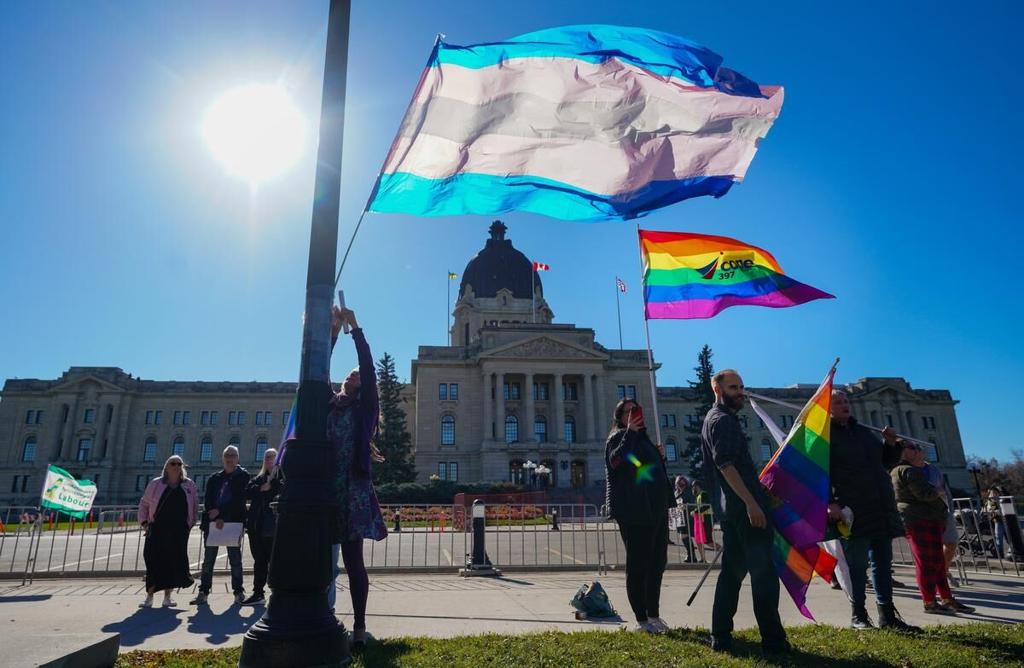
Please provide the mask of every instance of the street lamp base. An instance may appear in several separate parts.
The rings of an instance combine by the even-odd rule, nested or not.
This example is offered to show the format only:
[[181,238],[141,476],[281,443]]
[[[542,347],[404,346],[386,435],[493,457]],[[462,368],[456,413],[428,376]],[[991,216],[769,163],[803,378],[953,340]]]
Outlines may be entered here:
[[[309,611],[323,605],[323,594],[314,595],[284,596],[278,595],[273,602],[277,609],[253,625],[244,636],[238,668],[338,668],[351,664],[348,635],[344,625],[331,614],[327,617],[316,615],[316,619],[311,619]],[[288,620],[284,625],[276,622],[281,619]]]

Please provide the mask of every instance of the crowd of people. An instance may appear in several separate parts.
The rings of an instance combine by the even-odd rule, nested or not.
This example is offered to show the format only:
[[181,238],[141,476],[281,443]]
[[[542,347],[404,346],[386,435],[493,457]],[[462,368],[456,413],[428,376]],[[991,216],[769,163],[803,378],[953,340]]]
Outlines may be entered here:
[[[626,549],[627,594],[639,631],[662,634],[668,626],[660,616],[660,586],[666,563],[666,544],[672,542],[687,550],[683,561],[705,561],[705,547],[712,544],[712,517],[721,526],[721,568],[715,589],[711,626],[711,646],[729,652],[741,585],[749,574],[754,612],[766,654],[785,653],[790,647],[779,614],[779,579],[772,560],[773,530],[767,495],[759,480],[738,413],[746,401],[740,373],[723,369],[711,379],[716,402],[704,418],[701,439],[702,478],[711,493],[705,494],[702,482],[679,476],[670,482],[664,464],[664,451],[648,437],[640,404],[627,398],[616,406],[612,428],[606,442],[607,502],[610,516],[617,521]],[[910,634],[921,630],[903,621],[893,601],[892,539],[905,536],[911,547],[924,613],[950,615],[975,611],[951,595],[949,569],[957,550],[958,536],[950,490],[938,468],[928,464],[919,443],[900,439],[891,427],[882,430],[881,439],[854,418],[846,393],[836,389],[832,394],[829,521],[848,524],[848,534],[841,541],[850,578],[845,590],[851,607],[851,627],[860,630],[883,628]],[[878,616],[873,621],[866,608],[869,577]],[[675,543],[662,528],[675,526]]]
[[[721,567],[714,594],[711,625],[711,647],[728,652],[742,583],[749,574],[754,612],[766,654],[786,652],[790,648],[779,614],[780,583],[772,560],[773,538],[771,512],[738,415],[745,401],[743,380],[737,371],[723,370],[711,379],[716,402],[704,418],[701,437],[702,481],[668,477],[664,447],[649,438],[642,406],[629,397],[617,403],[606,445],[606,508],[617,524],[626,552],[626,590],[638,630],[661,634],[669,629],[660,612],[661,585],[673,532],[691,562],[706,562],[708,546],[720,551]],[[973,609],[957,600],[950,591],[948,570],[958,544],[950,491],[938,469],[928,464],[918,444],[901,440],[890,427],[882,431],[882,440],[853,417],[846,394],[836,389],[831,402],[831,500],[827,514],[834,523],[854,519],[842,543],[849,574],[848,596],[853,629],[885,628],[912,633],[920,630],[902,620],[893,602],[892,539],[905,535],[913,553],[924,612],[936,614],[971,613]],[[198,592],[191,605],[207,605],[220,545],[226,548],[236,605],[263,604],[276,523],[273,505],[282,489],[278,451],[267,449],[255,477],[239,465],[239,450],[231,444],[222,453],[223,468],[207,481],[200,515],[199,495],[180,455],[166,460],[161,476],[148,483],[139,505],[139,520],[145,531],[146,596],[141,607],[153,607],[156,592],[163,591],[163,607],[173,607],[172,591],[194,585],[187,554],[188,534],[198,521],[204,537],[204,552]],[[363,559],[363,540],[382,540],[388,535],[372,482],[372,464],[381,459],[373,444],[380,406],[371,351],[351,309],[333,308],[334,343],[343,329],[351,330],[359,365],[349,373],[332,399],[324,430],[335,451],[333,536],[334,580],[341,560],[347,574],[354,614],[353,642],[358,648],[366,639],[365,619],[369,582]],[[242,574],[241,532],[244,528],[254,562],[252,593],[246,597]],[[228,525],[238,528],[238,542],[208,541],[212,529],[222,532]],[[865,603],[869,576],[878,611],[873,622]],[[713,520],[721,526],[722,545],[713,542]],[[329,605],[334,608],[336,587],[333,579],[328,590]]]

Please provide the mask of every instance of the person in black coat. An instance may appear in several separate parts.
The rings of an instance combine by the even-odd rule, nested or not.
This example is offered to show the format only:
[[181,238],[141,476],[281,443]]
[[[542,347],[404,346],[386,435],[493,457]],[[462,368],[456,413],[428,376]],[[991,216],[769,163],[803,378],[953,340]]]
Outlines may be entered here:
[[896,432],[890,426],[883,429],[883,442],[852,416],[851,407],[845,392],[835,389],[832,394],[831,413],[830,473],[832,498],[829,507],[830,520],[840,521],[843,507],[848,507],[854,512],[850,536],[842,540],[844,554],[849,567],[851,586],[848,594],[852,608],[851,627],[862,630],[873,628],[866,610],[866,586],[869,561],[878,614],[878,627],[902,631],[920,630],[903,622],[894,606],[891,571],[892,563],[892,539],[904,535],[904,530],[897,509],[892,483],[889,472],[899,461],[902,449],[898,444]]
[[[246,516],[245,492],[250,476],[246,470],[238,465],[239,453],[237,446],[228,445],[222,453],[223,469],[210,477],[205,485],[204,504],[204,512],[201,519],[201,528],[205,539],[208,538],[211,521],[219,528],[223,528],[224,523],[244,523]],[[198,594],[190,603],[194,605],[206,605],[208,596],[212,586],[213,569],[220,547],[206,545]],[[235,602],[241,604],[245,598],[242,576],[241,546],[229,546],[226,548],[231,571],[231,582]]]
[[254,605],[264,601],[264,593],[276,526],[276,514],[270,504],[276,500],[281,488],[278,470],[274,465],[277,455],[277,449],[269,448],[264,453],[262,467],[258,474],[251,478],[246,489],[246,497],[249,503],[246,519],[246,528],[250,550],[254,560],[253,594],[243,601],[243,605]]
[[647,434],[642,409],[634,400],[624,398],[615,408],[613,425],[606,443],[606,503],[609,516],[617,521],[626,552],[626,582],[628,599],[637,621],[637,630],[652,633],[664,633],[669,628],[660,617],[660,588],[667,561],[668,527],[668,509],[674,502],[664,460],[664,449],[652,443]]

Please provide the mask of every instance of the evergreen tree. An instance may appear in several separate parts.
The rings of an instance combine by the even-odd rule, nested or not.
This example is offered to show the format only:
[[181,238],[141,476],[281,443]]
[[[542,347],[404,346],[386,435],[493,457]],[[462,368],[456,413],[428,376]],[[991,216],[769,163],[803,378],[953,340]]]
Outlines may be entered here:
[[[704,417],[714,404],[715,396],[712,387],[712,379],[714,372],[712,361],[713,354],[711,348],[705,343],[698,356],[698,364],[694,369],[696,376],[696,381],[688,381],[691,388],[695,393],[698,402],[697,415],[697,424],[694,426],[687,424],[684,430],[688,435],[686,438],[687,446],[683,456],[685,460],[689,462],[689,477],[700,479],[702,466],[701,447],[701,430]],[[711,481],[703,481],[706,486]]]
[[402,405],[405,400],[400,396],[404,386],[397,378],[394,359],[386,352],[377,364],[377,375],[381,414],[379,430],[373,442],[385,461],[376,463],[373,468],[375,484],[413,482],[416,476],[414,457],[412,450],[411,437],[406,427],[406,414]]

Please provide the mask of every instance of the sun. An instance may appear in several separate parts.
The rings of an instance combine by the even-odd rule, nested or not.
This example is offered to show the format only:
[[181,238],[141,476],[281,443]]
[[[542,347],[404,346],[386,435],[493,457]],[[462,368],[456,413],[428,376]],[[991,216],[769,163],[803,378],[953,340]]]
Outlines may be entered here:
[[279,85],[251,84],[229,90],[219,97],[207,110],[202,125],[202,135],[213,156],[229,174],[255,185],[272,179],[284,173],[294,166],[303,153],[306,137],[306,121],[287,92]]

